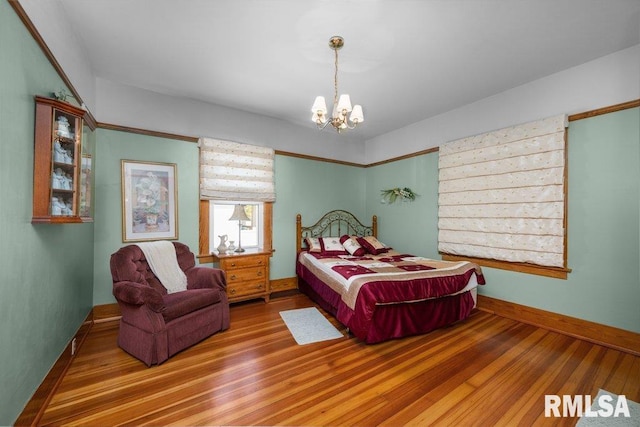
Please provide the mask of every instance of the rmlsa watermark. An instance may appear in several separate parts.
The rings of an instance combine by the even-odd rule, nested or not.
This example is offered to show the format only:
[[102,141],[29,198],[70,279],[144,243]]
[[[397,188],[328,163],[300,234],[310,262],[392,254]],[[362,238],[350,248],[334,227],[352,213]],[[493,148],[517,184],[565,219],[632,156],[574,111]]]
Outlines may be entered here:
[[[630,413],[627,401],[625,395],[614,396],[606,394],[600,394],[593,403],[591,395],[545,395],[545,417],[625,417],[630,418]],[[591,407],[596,405],[596,409]]]

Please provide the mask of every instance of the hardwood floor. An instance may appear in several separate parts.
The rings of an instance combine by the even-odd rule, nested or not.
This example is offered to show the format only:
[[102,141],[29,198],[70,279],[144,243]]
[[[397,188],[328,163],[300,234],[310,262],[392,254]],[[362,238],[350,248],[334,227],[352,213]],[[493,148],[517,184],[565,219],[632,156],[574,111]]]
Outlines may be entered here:
[[366,346],[352,337],[301,346],[296,344],[279,316],[279,311],[314,305],[304,295],[273,299],[269,304],[258,301],[231,306],[231,328],[180,353],[161,365],[149,368],[117,347],[117,322],[95,324],[40,420],[40,425],[114,426],[119,425],[393,425],[575,425],[577,418],[544,418],[544,394],[596,395],[599,388],[623,395],[629,400],[640,401],[640,357],[603,347],[480,311],[459,324],[425,335]]

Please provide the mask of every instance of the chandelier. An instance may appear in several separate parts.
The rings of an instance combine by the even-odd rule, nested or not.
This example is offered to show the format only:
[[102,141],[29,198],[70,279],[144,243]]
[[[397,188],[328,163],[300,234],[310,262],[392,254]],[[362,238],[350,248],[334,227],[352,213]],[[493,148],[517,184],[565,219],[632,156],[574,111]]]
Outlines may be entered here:
[[316,123],[318,129],[323,130],[329,123],[336,129],[338,133],[345,129],[354,129],[358,124],[362,123],[364,119],[361,105],[356,105],[352,107],[349,94],[341,94],[338,99],[338,50],[342,48],[344,44],[344,39],[339,36],[332,36],[329,41],[329,47],[335,51],[335,58],[334,89],[333,109],[331,117],[328,117],[325,99],[323,96],[317,96],[311,109],[312,113],[312,121]]

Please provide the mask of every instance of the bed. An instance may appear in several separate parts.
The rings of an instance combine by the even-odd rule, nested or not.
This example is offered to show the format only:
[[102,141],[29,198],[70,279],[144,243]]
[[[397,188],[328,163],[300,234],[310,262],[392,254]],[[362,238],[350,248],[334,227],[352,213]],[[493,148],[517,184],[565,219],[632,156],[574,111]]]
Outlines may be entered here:
[[346,327],[356,337],[367,344],[371,344],[402,337],[426,333],[467,318],[475,306],[477,297],[477,286],[485,283],[481,268],[476,264],[464,261],[452,262],[430,259],[405,253],[388,247],[377,240],[377,217],[373,215],[371,225],[364,225],[352,214],[343,210],[334,210],[326,214],[311,226],[303,226],[301,214],[296,215],[296,242],[297,252],[296,271],[299,289]]

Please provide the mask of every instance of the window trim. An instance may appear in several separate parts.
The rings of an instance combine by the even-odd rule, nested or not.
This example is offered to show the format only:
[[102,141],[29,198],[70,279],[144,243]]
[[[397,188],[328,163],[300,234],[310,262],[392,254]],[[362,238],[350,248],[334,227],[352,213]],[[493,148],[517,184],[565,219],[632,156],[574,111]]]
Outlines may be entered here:
[[572,270],[567,267],[554,267],[544,266],[527,263],[521,263],[495,260],[493,259],[475,258],[448,254],[440,252],[440,254],[443,260],[450,261],[467,261],[475,263],[481,266],[537,275],[567,280],[568,275]]
[[[210,231],[210,225],[209,221],[210,213],[210,200],[199,200],[199,254],[197,257],[200,263],[217,262],[217,256],[213,253],[209,251],[210,243],[209,235]],[[273,227],[272,223],[273,213],[273,202],[263,202],[263,247],[259,249],[262,252],[274,252],[272,245],[272,233]]]

